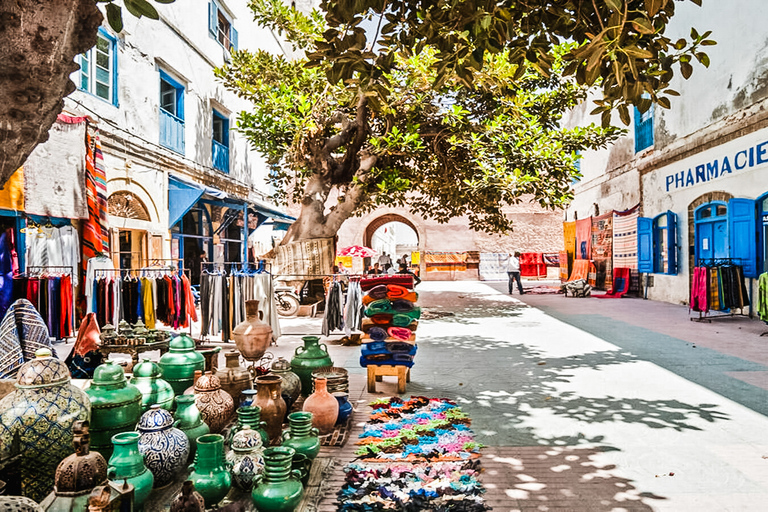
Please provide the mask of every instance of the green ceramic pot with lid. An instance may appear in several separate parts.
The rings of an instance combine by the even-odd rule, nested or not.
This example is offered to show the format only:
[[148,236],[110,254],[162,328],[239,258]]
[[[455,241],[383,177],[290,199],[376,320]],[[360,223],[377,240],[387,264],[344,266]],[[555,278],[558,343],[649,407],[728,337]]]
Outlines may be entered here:
[[141,407],[142,393],[133,385],[128,383],[122,367],[109,360],[96,368],[91,385],[85,390],[91,402],[91,448],[100,453],[108,460],[114,450],[111,441],[113,436],[119,433],[133,430],[141,415],[142,411]]
[[162,370],[158,364],[146,358],[133,368],[133,375],[130,382],[139,389],[142,394],[142,412],[148,411],[151,405],[156,404],[167,410],[171,410],[173,405],[174,393],[173,389],[170,384],[161,378],[162,374]]
[[333,363],[328,353],[326,344],[319,344],[319,337],[315,336],[306,336],[302,338],[304,346],[297,347],[295,354],[291,361],[291,369],[299,378],[301,382],[301,394],[307,396],[313,393],[312,372],[320,368],[333,366]]
[[184,394],[185,390],[193,385],[194,375],[195,370],[205,371],[205,359],[203,355],[195,350],[195,342],[191,337],[185,334],[181,334],[172,339],[169,344],[169,352],[165,353],[160,359],[159,365],[162,370],[162,378],[171,385],[176,395]]

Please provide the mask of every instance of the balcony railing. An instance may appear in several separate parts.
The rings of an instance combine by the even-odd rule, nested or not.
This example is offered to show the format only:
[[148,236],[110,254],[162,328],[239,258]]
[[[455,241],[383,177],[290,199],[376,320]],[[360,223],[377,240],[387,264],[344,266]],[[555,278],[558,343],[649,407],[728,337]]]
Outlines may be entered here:
[[165,147],[184,155],[184,121],[169,113],[162,109],[159,109],[160,115],[160,144]]
[[214,140],[212,142],[212,159],[214,168],[225,173],[229,173],[229,148],[226,146]]

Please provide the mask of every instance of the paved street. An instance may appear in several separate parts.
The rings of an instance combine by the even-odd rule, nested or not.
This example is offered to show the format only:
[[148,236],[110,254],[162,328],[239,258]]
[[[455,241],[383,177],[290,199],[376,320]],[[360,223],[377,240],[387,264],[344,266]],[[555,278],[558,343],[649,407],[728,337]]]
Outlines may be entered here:
[[[768,339],[759,337],[765,325],[745,319],[731,318],[708,323],[689,322],[687,308],[638,299],[604,300],[525,295],[526,304],[506,294],[506,283],[450,282],[425,282],[419,287],[421,305],[435,318],[421,322],[418,333],[419,351],[407,394],[455,398],[471,416],[479,440],[487,445],[483,459],[488,502],[497,511],[530,510],[652,510],[679,511],[763,510],[768,496],[768,456],[765,377],[768,352],[762,348]],[[356,385],[363,387],[362,370],[357,363],[358,348],[331,346],[335,360],[350,369]],[[337,464],[333,477],[327,480],[321,510],[332,510],[333,497],[341,482],[341,464]],[[369,410],[361,405],[370,397],[362,389],[356,419],[364,421]],[[341,461],[350,459],[355,445],[348,443],[341,453],[334,453]],[[394,381],[379,384],[379,390],[394,394]]]

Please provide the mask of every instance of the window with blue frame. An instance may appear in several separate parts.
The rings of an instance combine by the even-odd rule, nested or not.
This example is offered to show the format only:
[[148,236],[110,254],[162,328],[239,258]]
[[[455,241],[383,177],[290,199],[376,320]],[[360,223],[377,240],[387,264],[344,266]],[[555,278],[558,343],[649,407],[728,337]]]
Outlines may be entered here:
[[159,110],[160,116],[160,144],[165,147],[184,155],[184,97],[185,87],[166,73],[160,70],[160,106]]
[[213,125],[212,148],[212,163],[214,168],[225,173],[229,173],[229,120],[226,116],[213,109]]
[[652,104],[647,111],[642,114],[635,106],[634,113],[634,124],[635,146],[635,153],[639,152],[654,145],[653,120],[654,107]]
[[638,271],[645,273],[654,273],[676,275],[678,271],[677,264],[677,215],[670,210],[651,219],[642,217],[638,218],[637,228],[638,240]]
[[764,195],[758,204],[761,206],[759,220],[760,218],[759,230],[761,244],[760,244],[762,264],[760,267],[760,271],[764,272],[768,272],[768,195]]
[[86,52],[80,55],[80,68],[78,86],[79,88],[117,106],[117,62],[116,39],[103,28],[99,28],[96,45]]
[[215,39],[226,49],[230,51],[237,51],[238,47],[238,34],[233,25],[231,18],[220,5],[213,1],[210,1],[208,10],[209,16],[209,33]]

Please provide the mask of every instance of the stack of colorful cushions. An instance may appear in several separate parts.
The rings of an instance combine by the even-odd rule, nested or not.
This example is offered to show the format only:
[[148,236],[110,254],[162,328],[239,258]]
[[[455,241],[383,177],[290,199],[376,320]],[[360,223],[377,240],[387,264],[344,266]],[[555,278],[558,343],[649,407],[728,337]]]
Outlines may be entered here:
[[360,362],[361,366],[376,365],[403,365],[411,368],[417,349],[415,338],[415,333],[421,313],[420,309],[416,304],[419,295],[413,290],[413,279],[409,276],[392,276],[366,279],[361,281],[361,288],[365,293],[363,300],[365,317],[362,322],[363,335]]

